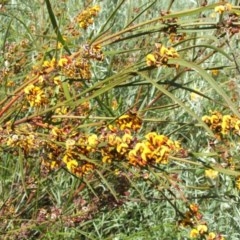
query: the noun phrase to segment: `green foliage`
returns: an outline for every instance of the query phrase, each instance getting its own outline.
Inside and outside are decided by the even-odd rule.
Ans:
[[[13,0],[0,2],[0,17],[2,24],[0,31],[0,155],[0,239],[137,239],[190,239],[197,232],[195,239],[239,239],[239,191],[240,187],[239,154],[240,115],[239,110],[239,80],[240,66],[238,49],[240,0],[224,1],[158,1],[92,0],[86,1],[64,0],[59,1],[37,0],[30,1]]]

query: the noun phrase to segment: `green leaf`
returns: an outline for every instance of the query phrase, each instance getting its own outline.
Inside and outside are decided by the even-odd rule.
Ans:
[[[195,49],[199,47],[199,48],[202,47],[209,48],[214,50],[219,53],[220,53],[227,58],[232,62],[233,60],[229,55],[229,54],[224,51],[220,48],[216,47],[212,45],[202,44],[197,45],[189,46],[180,50],[179,52],[194,48]]]
[[[45,0],[45,1],[47,8],[50,19],[54,30],[57,36],[57,41],[59,41],[63,46],[66,51],[70,54],[71,54],[71,52],[67,45],[66,44],[65,40],[63,38],[59,28],[53,11],[52,8],[51,4],[49,0]]]

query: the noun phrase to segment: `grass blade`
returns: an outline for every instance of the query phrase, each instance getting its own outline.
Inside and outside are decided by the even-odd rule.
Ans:
[[[71,54],[71,52],[67,45],[66,44],[65,40],[63,38],[59,28],[53,11],[52,8],[51,4],[49,0],[45,0],[45,1],[47,8],[50,19],[54,30],[57,36],[57,41],[61,43],[66,51],[70,54]]]
[[[188,62],[182,59],[169,59],[169,64],[178,64],[181,66],[187,67],[194,70],[200,74],[203,78],[203,79],[207,81],[211,86],[224,100],[226,104],[232,111],[236,116],[240,117],[240,114],[236,106],[231,100],[228,96],[215,80],[202,68],[198,65],[192,62]]]

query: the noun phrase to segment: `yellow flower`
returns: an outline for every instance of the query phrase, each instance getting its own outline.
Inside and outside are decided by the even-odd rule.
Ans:
[[[218,174],[218,171],[216,171],[212,169],[209,169],[205,170],[205,176],[211,179],[213,179],[217,178]]]
[[[51,130],[51,135],[53,136],[57,136],[55,137],[60,136],[63,134],[63,130],[58,128],[59,127],[53,127]]]
[[[68,161],[66,164],[67,169],[72,172],[73,171],[78,167],[78,162],[76,160],[72,159],[73,160]]]
[[[141,158],[145,161],[147,162],[148,159],[151,158],[152,152],[148,147],[146,144],[142,143],[140,151],[141,153]]]
[[[240,120],[236,120],[235,124],[234,125],[234,129],[236,130],[240,130]]]
[[[98,136],[96,134],[92,134],[88,137],[87,141],[89,146],[94,147],[96,147],[98,143]]]
[[[148,155],[150,163],[151,162],[163,164],[167,164],[168,162],[168,158],[171,151],[178,151],[181,149],[180,144],[179,142],[175,141],[175,142],[169,139],[164,135],[160,135],[155,132],[149,132],[149,133],[145,135],[145,137],[147,140],[147,142],[145,144],[151,152],[151,155]]]
[[[205,233],[208,231],[208,227],[204,224],[201,224],[197,226],[197,229],[200,234],[204,234]]]
[[[130,164],[134,165],[134,166],[138,165],[140,166],[144,166],[146,165],[148,160],[152,153],[152,152],[144,143],[140,142],[135,145],[134,149],[133,149],[128,153],[128,157]]]
[[[130,114],[125,114],[119,117],[116,121],[117,125],[119,126],[120,130],[124,130],[129,129],[136,131],[140,129],[141,128],[142,120],[138,117],[136,113],[128,113]]]
[[[207,238],[205,239],[210,240],[215,240],[216,236],[217,235],[213,232],[210,232],[207,236]]]
[[[133,140],[133,136],[129,133],[125,133],[122,138],[122,140],[123,142],[128,144]]]
[[[123,142],[119,144],[118,144],[116,149],[118,153],[122,154],[126,153],[128,148],[128,144]]]
[[[94,165],[90,163],[85,163],[87,164],[84,164],[81,168],[83,174],[86,174],[90,172],[94,169]]]
[[[56,59],[54,58],[53,57],[51,61],[49,61],[47,60],[43,62],[43,63],[42,67],[47,68],[52,67],[50,68],[54,68],[56,65]]]
[[[148,66],[154,66],[156,64],[156,60],[153,54],[148,54],[146,57],[146,62]]]
[[[25,94],[31,94],[29,93],[33,90],[34,86],[33,84],[29,85],[24,89]]]
[[[114,133],[115,134],[109,134],[107,137],[107,142],[110,144],[108,145],[115,146],[120,143],[122,142],[120,137],[118,136]]]
[[[15,82],[11,80],[8,80],[6,86],[7,87],[11,87],[15,86]]]
[[[214,11],[220,14],[222,14],[225,10],[225,9],[224,5],[219,5],[221,6],[216,6],[214,10],[216,10]]]
[[[16,146],[17,141],[18,143],[19,137],[19,136],[15,134],[13,135],[12,135],[8,138],[7,143],[8,146]]]
[[[152,53],[147,55],[146,60],[147,65],[150,66],[155,66],[159,67],[163,65],[166,65],[170,67],[176,67],[177,69],[178,65],[176,64],[168,64],[168,59],[171,58],[179,58],[179,55],[176,50],[172,47],[166,47],[160,43],[155,43],[156,51],[155,51]]]
[[[24,89],[24,90],[27,99],[31,107],[37,106],[38,107],[47,103],[47,99],[43,91],[38,87],[32,84],[28,86]]]
[[[50,67],[50,61],[46,60],[45,60],[42,65],[42,67],[47,67],[45,68]]]
[[[153,140],[157,135],[157,133],[155,132],[149,132],[149,133],[145,135],[145,137],[148,141],[153,142]]]
[[[61,42],[58,42],[57,45],[57,49],[61,49],[63,46]],[[63,35],[63,40],[66,41],[68,39],[64,36]]]
[[[121,171],[119,169],[115,169],[114,172],[115,175],[118,176],[120,175]]]
[[[66,143],[66,148],[67,150],[71,149],[75,146],[76,142],[75,140],[71,139],[67,139],[65,145]]]
[[[220,14],[221,14],[226,11],[231,11],[232,9],[232,5],[229,3],[224,4],[226,5],[220,5],[216,7],[215,8],[215,12],[219,13]]]
[[[167,143],[168,139],[165,135],[157,135],[153,140],[153,142],[152,142],[154,146],[160,146],[166,143]]]
[[[61,77],[59,76],[57,76],[53,78],[54,85],[55,84],[59,86],[60,86],[61,82]]]
[[[98,12],[100,11],[100,7],[98,6],[92,6],[94,7],[90,7],[85,10],[79,14],[76,18],[77,21],[80,27],[84,29],[87,29],[89,25],[91,25],[93,22],[93,17],[97,16]]]
[[[218,76],[219,74],[219,70],[218,69],[214,69],[212,70],[211,71],[213,76]]]
[[[122,120],[130,118],[129,117],[129,115],[127,114],[125,114],[121,116],[118,118],[118,120]]]
[[[92,16],[96,16],[97,14],[100,10],[100,6],[97,5],[93,6],[93,7],[89,9],[89,13],[90,12]]]
[[[50,165],[50,169],[53,170],[58,167],[58,163],[55,161],[51,161]]]
[[[161,56],[164,56],[168,51],[168,50],[165,46],[161,45],[160,47],[160,51],[159,52]]]
[[[60,107],[55,109],[54,113],[57,115],[66,115],[68,111],[68,107],[64,106],[62,106]]]
[[[71,159],[71,154],[68,154],[68,153],[64,155],[62,160],[66,165]]]
[[[221,115],[217,113],[214,113],[211,117],[210,119],[212,124],[214,124],[219,123],[221,119]]]
[[[179,56],[179,55],[176,50],[172,47],[168,47],[168,48],[163,45],[159,44],[157,46],[159,49],[159,53],[161,57],[174,58],[178,58]]]
[[[68,58],[64,57],[62,58],[60,58],[58,62],[57,66],[62,67],[66,66],[68,64],[69,60]]]
[[[190,238],[197,238],[199,235],[199,231],[196,229],[192,229],[190,233]]]
[[[166,54],[168,57],[177,58],[179,58],[179,55],[176,50],[172,47],[171,47],[167,49]]]
[[[195,213],[195,214],[199,212],[199,206],[197,204],[193,203],[189,205],[190,210],[194,213]]]
[[[236,180],[235,185],[238,190],[240,190],[240,177],[237,177]]]
[[[206,115],[202,117],[202,121],[209,125],[211,124],[211,118],[208,116]]]
[[[30,152],[32,150],[37,148],[36,143],[35,135],[31,134],[25,135],[27,134],[22,135],[18,135],[14,134],[9,137],[6,143],[8,146],[15,147],[20,147],[26,153]]]
[[[109,124],[108,127],[109,130],[113,132],[116,132],[117,131],[117,127],[111,124]]]
[[[149,133],[145,135],[145,137],[152,145],[158,147],[156,146],[160,146],[166,143],[167,143],[168,139],[167,137],[163,135],[159,135],[155,132],[149,132]]]
[[[221,129],[222,127],[221,133],[223,134],[227,134],[231,127],[231,125],[232,117],[229,115],[224,115],[222,118]]]
[[[102,162],[105,163],[109,163],[109,165],[112,161],[112,158],[111,157],[107,155],[108,156],[104,156],[102,159]]]
[[[166,164],[168,163],[168,159],[169,153],[170,152],[169,148],[165,146],[161,146],[161,148],[158,152],[157,150],[158,154],[155,155],[157,156],[156,163]]]
[[[226,3],[225,6],[225,10],[227,11],[231,11],[232,9],[232,5],[230,3]]]
[[[115,133],[113,134],[109,134],[107,137],[107,142],[111,145],[115,145],[116,134]]]

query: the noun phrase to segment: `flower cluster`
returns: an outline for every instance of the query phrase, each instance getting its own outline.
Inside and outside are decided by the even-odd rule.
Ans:
[[[10,146],[14,148],[14,147],[18,147],[22,149],[25,154],[27,154],[31,151],[32,151],[37,148],[35,147],[37,146],[36,141],[37,141],[35,135],[34,137],[34,133],[27,133],[25,134],[16,134],[10,135],[6,143],[9,147]]]
[[[137,167],[144,167],[148,165],[159,164],[168,164],[169,154],[174,154],[180,150],[180,145],[178,142],[170,140],[167,136],[157,134],[156,132],[150,132],[142,139],[138,139],[136,132],[141,126],[141,120],[137,114],[129,113],[122,116],[115,121],[115,125],[111,125],[100,129],[100,132],[90,134],[74,131],[70,125],[62,128],[54,127],[51,130],[51,141],[45,141],[44,148],[45,156],[42,162],[45,166],[51,170],[61,166],[65,167],[68,171],[77,176],[81,177],[95,169],[100,163],[96,161],[100,161],[104,163],[111,164],[115,162],[123,161],[130,165]],[[60,145],[56,143],[65,143],[65,146]]]
[[[127,156],[129,151],[132,147],[136,139],[129,130],[122,131],[118,131],[116,130],[110,131],[106,129],[104,129],[100,138],[100,140],[105,142],[105,146],[104,146],[100,148],[101,152],[101,158],[103,163],[111,163],[114,161],[123,161],[127,159]]]
[[[91,135],[87,135],[77,132],[73,132],[72,134],[68,134],[73,130],[70,126],[65,126],[67,127],[61,129],[56,127],[52,128],[51,133],[51,142],[45,141],[44,150],[49,153],[42,159],[42,164],[45,168],[49,168],[51,170],[55,169],[61,166],[65,167],[68,171],[77,176],[81,177],[85,174],[90,173],[96,166],[90,162],[86,160],[90,155],[90,153],[95,151],[95,148],[97,144],[97,138],[95,134]],[[65,146],[59,146],[54,142],[65,142]]]
[[[206,115],[202,117],[202,119],[210,128],[217,136],[224,135],[225,135],[231,132],[239,135],[240,127],[240,120],[238,117],[230,115],[223,115],[219,112],[217,111],[213,111],[210,116]]]
[[[58,61],[54,58],[48,61],[49,60],[45,60],[43,64],[43,68],[45,69],[50,68],[57,70],[61,76],[64,76],[68,78],[77,79],[89,79],[91,78],[90,65],[89,61],[81,57],[80,57],[76,59],[72,60],[68,57],[66,56],[62,56]]]
[[[185,212],[183,219],[179,221],[179,225],[183,227],[185,227],[190,226],[191,228],[190,234],[190,238],[198,239],[213,240],[224,240],[225,238],[221,235],[214,232],[210,232],[209,229],[209,228],[206,222],[202,220],[203,216],[201,212],[199,210],[199,206],[196,204],[194,203],[189,205],[189,210]]]
[[[165,47],[164,45],[157,43],[154,45],[156,46],[156,50],[152,53],[147,55],[146,60],[148,66],[154,66],[158,67],[163,66],[173,67],[177,68],[178,66],[175,64],[168,64],[168,59],[171,58],[179,58],[179,55],[176,50],[172,47]]]
[[[186,33],[180,33],[178,34],[173,32],[169,34],[169,39],[172,44],[175,43],[179,42],[184,40],[186,36]]]
[[[82,54],[85,59],[92,59],[100,61],[102,61],[104,57],[103,54],[101,45],[91,45],[91,46],[87,44],[85,44],[84,46],[83,44],[81,51],[82,49]]]
[[[208,228],[207,225],[203,224],[199,224],[201,225],[197,225],[196,228],[193,228],[190,233],[190,238],[198,239],[213,240],[222,240],[226,239],[220,234],[216,234],[215,232],[208,232]]]
[[[0,138],[0,142],[1,144],[5,144],[13,149],[20,148],[25,155],[29,154],[33,152],[37,149],[38,149],[40,142],[35,132],[34,133],[34,129],[30,124],[26,123],[17,126],[13,129],[11,129],[10,122],[9,123],[6,129],[0,128],[0,133],[1,137]]]
[[[17,81],[13,81],[12,78],[17,74],[21,74],[24,68],[27,64],[29,60],[29,56],[25,54],[28,50],[29,44],[29,40],[25,39],[21,40],[23,41],[18,42],[14,42],[10,41],[11,42],[6,42],[5,47],[5,51],[1,53],[4,60],[4,65],[3,63],[0,69],[0,84],[3,84],[5,80],[7,84],[7,87],[11,87],[15,85]]]
[[[45,94],[43,90],[39,87],[32,84],[29,84],[24,90],[25,95],[27,100],[29,103],[31,107],[39,107],[44,105],[48,102]]]
[[[232,9],[232,5],[229,3],[224,4],[226,5],[220,5],[216,7],[215,6],[215,10],[214,8],[215,12],[219,13],[220,14],[221,14],[227,11],[231,11]]]
[[[87,80],[91,78],[90,65],[88,61],[87,62],[84,58],[80,58],[69,62],[70,63],[64,65],[64,62],[61,67],[62,74],[66,77],[74,79],[85,79]]]
[[[167,136],[157,134],[156,132],[149,132],[145,137],[145,139],[137,143],[131,151],[129,151],[128,157],[130,164],[134,165],[135,166],[145,166],[148,164],[167,164],[168,162],[169,154],[172,153],[176,152],[180,150],[180,146],[179,142],[174,141],[170,140]]]
[[[100,7],[98,6],[92,6],[94,7],[90,7],[86,9],[79,14],[78,15],[76,18],[76,20],[81,28],[86,29],[90,26],[89,25],[93,24],[93,18],[97,16],[98,12],[100,11]]]
[[[127,114],[125,114],[118,118],[116,121],[117,126],[121,129],[120,130],[130,129],[134,131],[138,131],[141,127],[142,123],[142,120],[134,113],[130,112]]]
[[[76,58],[72,58],[68,56],[61,56],[58,60],[55,58],[50,59],[52,60],[45,60],[42,65],[43,69],[43,72],[50,69],[55,70],[59,73],[59,76],[62,76],[73,79],[85,79],[87,80],[91,78],[90,63],[90,59],[96,60],[98,61],[103,60],[103,55],[102,50],[100,45],[96,45],[90,46],[86,44],[81,47],[79,52],[80,54],[81,55]]]
[[[188,226],[192,226],[198,223],[196,222],[202,219],[202,215],[199,210],[199,206],[196,204],[190,204],[188,207],[188,211],[186,211],[183,218],[179,221],[179,225],[184,227]]]
[[[101,158],[104,163],[111,163],[115,160],[120,161],[127,160],[129,152],[137,142],[137,138],[133,134],[141,128],[142,122],[141,118],[135,113],[130,112],[121,116],[116,120],[114,125],[109,125],[108,128],[103,129],[100,138],[100,142],[104,142],[106,143],[104,147],[101,147]]]
[[[56,58],[52,58],[51,60],[45,60],[42,65],[43,69],[48,68],[55,68],[57,64]]]

